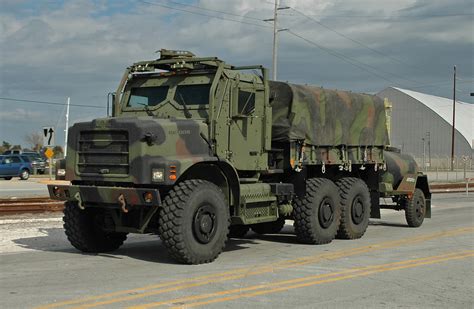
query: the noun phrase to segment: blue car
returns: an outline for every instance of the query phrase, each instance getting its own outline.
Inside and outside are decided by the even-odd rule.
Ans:
[[[4,178],[5,180],[9,180],[15,177],[20,177],[21,180],[28,180],[29,176],[33,169],[30,161],[27,156],[17,155],[2,155],[0,158],[0,178]]]

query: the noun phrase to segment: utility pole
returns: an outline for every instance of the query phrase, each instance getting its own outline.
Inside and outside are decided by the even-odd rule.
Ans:
[[[274,15],[272,19],[265,19],[264,21],[268,22],[269,21],[273,21],[273,41],[272,62],[272,80],[276,81],[277,79],[277,60],[278,38],[278,33],[281,31],[289,30],[287,29],[278,29],[278,11],[281,10],[288,9],[291,7],[279,7],[279,0],[275,0],[274,11]]]
[[[453,111],[452,130],[452,134],[451,153],[451,171],[455,170],[454,169],[454,156],[455,136],[455,116],[456,96],[456,66],[454,66],[453,87]]]
[[[70,101],[70,97],[68,97],[67,100],[66,116],[65,133],[65,138],[64,153],[64,157],[66,157],[67,151],[68,132],[69,120]]]
[[[426,142],[424,137],[422,137],[423,146],[423,150],[422,165],[422,169],[426,171]]]
[[[431,168],[431,140],[430,131],[429,131],[427,132],[426,133],[428,142],[427,146],[428,144],[428,167]]]

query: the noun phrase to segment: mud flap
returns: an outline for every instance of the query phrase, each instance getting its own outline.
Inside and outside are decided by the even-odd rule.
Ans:
[[[370,217],[379,219],[381,218],[380,205],[379,198],[380,200],[380,195],[378,191],[372,191],[370,192],[371,204],[371,212]]]

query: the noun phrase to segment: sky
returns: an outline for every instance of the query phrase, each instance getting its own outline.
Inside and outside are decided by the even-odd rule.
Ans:
[[[27,147],[25,136],[51,126],[57,130],[56,144],[64,145],[65,109],[66,98],[71,97],[70,124],[106,116],[107,93],[115,90],[126,67],[134,62],[158,58],[156,51],[162,48],[189,50],[200,56],[217,56],[229,63],[237,65],[262,64],[270,69],[272,58],[272,24],[262,21],[273,17],[273,0],[55,0],[0,0],[0,140]],[[453,65],[457,65],[457,100],[474,103],[470,93],[474,91],[474,1],[467,0],[281,0],[279,14],[278,80],[375,94],[389,86],[394,86],[439,96],[452,97]]]

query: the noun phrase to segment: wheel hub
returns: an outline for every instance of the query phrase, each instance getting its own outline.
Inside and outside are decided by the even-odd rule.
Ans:
[[[334,208],[332,204],[332,202],[329,198],[325,198],[321,203],[319,209],[318,216],[320,224],[323,228],[327,228],[330,226],[334,219]]]
[[[424,210],[422,200],[419,198],[415,200],[415,210],[417,218],[421,219],[424,215]]]
[[[352,221],[357,225],[361,223],[363,221],[365,213],[365,211],[363,203],[360,197],[358,196],[355,198],[354,199],[352,205],[352,209],[351,213],[352,217]]]
[[[206,204],[200,206],[196,211],[193,220],[193,229],[194,235],[199,242],[205,244],[209,243],[213,238],[216,232],[216,213],[215,209],[212,205]]]

